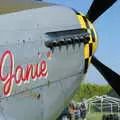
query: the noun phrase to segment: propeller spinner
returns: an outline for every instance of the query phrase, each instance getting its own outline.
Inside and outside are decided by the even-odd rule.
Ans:
[[[105,79],[112,87],[120,96],[120,91],[119,87],[120,89],[120,83],[119,85],[120,81],[120,75],[119,75],[108,67],[101,62],[94,56],[93,56],[91,60],[91,62],[96,69],[100,72]],[[111,6],[118,0],[94,0],[94,1],[89,10],[86,16],[87,16],[88,19],[92,22],[93,22],[101,15]]]
[[[108,67],[101,62],[94,56],[93,55],[96,49],[95,45],[96,47],[97,43],[96,45],[97,41],[97,39],[95,30],[92,24],[96,19],[100,16],[116,2],[118,0],[94,0],[86,16],[82,16],[80,13],[76,12],[77,15],[82,27],[88,29],[88,31],[90,34],[90,38],[92,38],[91,40],[96,42],[92,42],[92,49],[91,47],[92,51],[91,56],[88,55],[88,53],[90,53],[90,41],[87,45],[86,43],[84,48],[88,50],[83,50],[85,51],[89,51],[87,54],[87,56],[84,52],[85,60],[85,67],[86,71],[85,72],[87,71],[88,64],[91,62],[95,67],[101,74],[105,79],[118,94],[120,95],[120,83],[119,85],[120,81],[120,75],[119,75]],[[93,27],[90,27],[91,26]]]

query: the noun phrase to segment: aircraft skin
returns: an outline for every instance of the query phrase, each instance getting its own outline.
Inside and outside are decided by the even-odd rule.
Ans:
[[[87,27],[82,15],[76,15],[75,11],[69,8],[62,6],[56,5],[51,6],[32,9],[28,9],[23,11],[19,11],[7,14],[0,15],[0,70],[0,97],[0,120],[53,120],[57,118],[61,112],[73,95],[75,91],[80,85],[84,78],[86,73],[85,68],[86,65],[86,71],[90,61],[90,60],[95,51],[97,43],[97,37],[94,28],[90,22],[85,18],[87,22]],[[60,47],[54,47],[54,49],[51,49],[45,45],[45,41],[53,41],[59,39],[45,33],[60,31],[64,31],[78,29],[83,29],[83,28],[88,30],[88,33],[92,32],[88,29],[90,28],[93,30],[94,38],[90,33],[90,39],[89,43],[85,44],[81,41],[79,44],[71,45],[64,45]],[[28,66],[32,66],[33,67],[32,71],[31,69],[27,71]],[[61,34],[60,38],[66,36]],[[37,69],[36,65],[39,65],[39,69]],[[40,75],[37,74],[37,71],[39,74],[41,70],[42,71]],[[92,47],[90,51],[90,44]],[[32,76],[33,73],[36,76]],[[92,50],[92,53],[89,52]],[[27,76],[26,78],[23,76]]]

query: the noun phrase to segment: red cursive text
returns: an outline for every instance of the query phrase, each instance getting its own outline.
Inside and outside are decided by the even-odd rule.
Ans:
[[[3,93],[5,96],[9,96],[11,94],[13,87],[14,82],[17,86],[19,86],[23,83],[29,83],[31,79],[36,80],[37,78],[46,77],[47,77],[48,73],[47,68],[47,64],[45,60],[44,62],[44,60],[39,63],[35,64],[27,64],[24,68],[20,65],[19,65],[15,67],[14,66],[14,56],[11,51],[7,50],[8,51],[5,51],[0,60],[0,79],[2,82],[4,86],[3,87]],[[6,67],[7,65],[7,69],[6,71]]]

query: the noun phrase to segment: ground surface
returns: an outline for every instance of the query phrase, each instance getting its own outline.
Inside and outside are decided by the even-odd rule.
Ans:
[[[102,120],[102,115],[104,114],[100,113],[88,113],[87,118],[87,120]]]
[[[109,114],[111,113],[102,113],[96,112],[98,113],[93,112],[95,113],[88,113],[87,118],[87,120],[102,120],[102,118],[103,114]],[[118,114],[117,112],[116,115],[117,113],[120,117],[120,113]],[[119,119],[120,119],[120,118],[119,117]]]

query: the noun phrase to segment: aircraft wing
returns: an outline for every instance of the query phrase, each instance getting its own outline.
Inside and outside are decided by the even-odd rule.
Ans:
[[[36,1],[30,0],[0,0],[0,14],[4,14],[16,12],[29,9],[38,8],[45,7],[53,5],[55,5],[55,4],[43,2]]]

